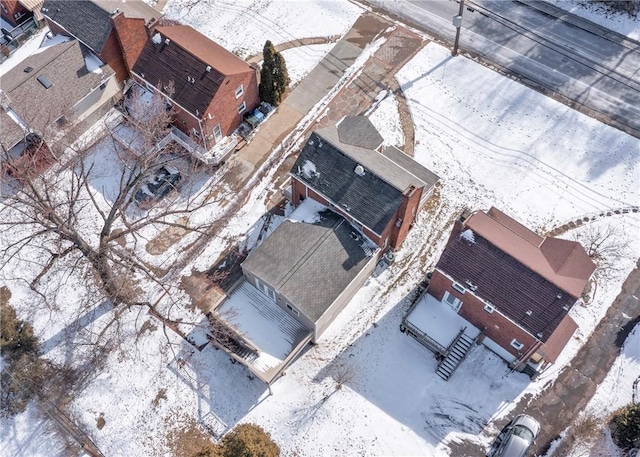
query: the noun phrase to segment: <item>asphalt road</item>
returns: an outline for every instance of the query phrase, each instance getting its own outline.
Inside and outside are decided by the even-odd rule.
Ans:
[[[538,89],[635,136],[640,137],[640,43],[632,40],[539,1],[476,0],[475,4],[467,0],[463,16],[460,44],[460,49],[518,76],[524,83]],[[446,42],[452,43],[456,34],[451,19],[458,13],[459,5],[455,0],[369,0],[370,3],[418,26]]]

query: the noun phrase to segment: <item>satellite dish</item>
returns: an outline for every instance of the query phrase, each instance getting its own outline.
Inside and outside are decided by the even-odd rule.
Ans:
[[[361,165],[357,165],[355,168],[354,172],[358,175],[361,176],[363,176],[365,171],[363,167]]]

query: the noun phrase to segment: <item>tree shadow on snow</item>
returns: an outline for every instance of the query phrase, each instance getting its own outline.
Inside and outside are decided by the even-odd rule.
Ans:
[[[320,383],[331,376],[340,384],[341,373],[348,371],[344,384],[396,420],[406,425],[427,441],[435,446],[454,432],[478,435],[488,423],[490,418],[508,406],[530,383],[529,376],[516,372],[511,372],[504,361],[483,346],[475,346],[448,382],[435,374],[438,363],[433,354],[416,340],[400,331],[399,326],[416,292],[414,290],[398,302],[392,309],[339,354],[334,361],[320,370],[314,378],[314,382]]]

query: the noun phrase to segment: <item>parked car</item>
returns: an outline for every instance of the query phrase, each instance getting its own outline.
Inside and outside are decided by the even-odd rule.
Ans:
[[[522,413],[514,418],[498,437],[494,445],[495,449],[489,453],[489,457],[526,457],[528,454],[540,430],[540,424],[532,417]]]
[[[149,181],[143,184],[134,195],[134,199],[139,206],[143,207],[147,207],[164,197],[172,191],[176,190],[181,179],[181,175],[178,169],[170,165],[164,165],[158,169],[153,178]]]

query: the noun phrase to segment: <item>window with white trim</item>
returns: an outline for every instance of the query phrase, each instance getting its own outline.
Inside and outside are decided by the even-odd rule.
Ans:
[[[298,316],[299,316],[299,311],[294,308],[289,304],[287,302],[286,306],[288,310],[294,313]]]
[[[453,282],[452,286],[454,290],[455,290],[463,294],[464,294],[466,290],[465,288],[462,284],[455,282]]]
[[[490,314],[494,312],[495,308],[495,307],[490,304],[485,304],[484,308],[484,312],[485,311]]]
[[[274,301],[276,301],[276,298],[274,290],[269,287],[259,279],[255,278],[258,289]]]
[[[222,139],[222,134],[220,124],[218,124],[214,127],[213,131],[216,141],[218,141]]]
[[[455,311],[459,310],[462,304],[462,302],[457,298],[453,295],[448,292],[445,292],[443,299],[446,303],[452,307]]]
[[[238,107],[238,113],[241,114],[246,110],[246,103],[243,101]]]
[[[513,339],[510,344],[511,346],[517,350],[521,350],[524,346],[524,344],[520,342],[516,339]]]
[[[244,89],[242,83],[235,91],[235,95],[236,99],[240,98],[244,93]]]
[[[192,128],[193,136],[197,138],[200,138],[200,134],[199,130],[195,129],[197,128]]]

